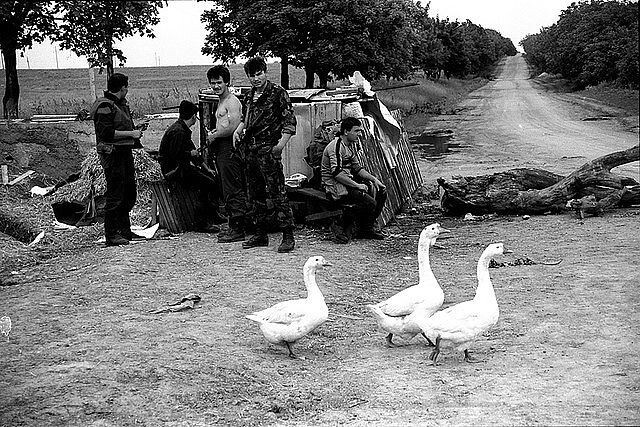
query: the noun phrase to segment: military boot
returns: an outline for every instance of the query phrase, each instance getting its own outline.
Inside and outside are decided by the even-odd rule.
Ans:
[[[294,237],[293,232],[292,230],[286,230],[283,232],[283,236],[282,241],[277,250],[280,253],[285,253],[290,252],[294,249],[295,245],[295,241]]]
[[[229,243],[233,242],[244,241],[245,236],[244,231],[242,225],[242,220],[232,219],[229,222],[229,228],[224,234],[219,234],[218,239],[218,243]]]
[[[256,247],[264,247],[268,246],[269,242],[268,235],[264,232],[258,232],[250,238],[242,243],[242,247],[245,249]]]
[[[115,235],[110,236],[105,239],[106,246],[118,246],[127,245],[129,244],[129,240],[128,240],[119,234],[115,234]]]

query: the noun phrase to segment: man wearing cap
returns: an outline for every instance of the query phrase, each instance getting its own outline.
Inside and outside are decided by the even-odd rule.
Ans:
[[[91,116],[94,122],[96,138],[96,147],[104,173],[106,182],[104,224],[106,246],[117,246],[129,244],[129,240],[144,238],[135,234],[131,231],[129,214],[136,202],[137,194],[134,163],[132,149],[141,147],[140,142],[143,133],[135,128],[126,99],[128,91],[128,77],[120,73],[115,73],[108,79],[107,88],[103,97],[97,99],[91,109]]]
[[[216,183],[214,177],[201,169],[202,159],[191,138],[192,133],[190,128],[198,121],[198,106],[187,100],[183,100],[179,107],[179,119],[166,130],[160,143],[158,160],[163,174],[166,180],[180,183],[184,185],[198,189],[199,193],[198,219],[200,231],[214,233],[221,230],[214,222],[215,213],[209,197],[215,192]]]

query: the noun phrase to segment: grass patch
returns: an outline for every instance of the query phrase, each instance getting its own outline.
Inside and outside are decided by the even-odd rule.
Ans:
[[[576,92],[577,95],[596,100],[613,107],[619,108],[628,112],[632,115],[639,115],[639,91],[630,89],[619,88],[607,83],[602,83],[601,85],[587,87],[583,90]]]

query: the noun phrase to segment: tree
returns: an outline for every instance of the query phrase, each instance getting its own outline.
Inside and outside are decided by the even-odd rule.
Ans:
[[[357,70],[370,80],[382,77],[404,79],[410,76],[415,68],[446,68],[460,75],[479,71],[506,54],[515,54],[515,46],[497,33],[469,23],[464,24],[433,21],[428,16],[428,8],[410,0],[280,0],[213,0],[213,9],[204,13],[201,20],[207,24],[208,33],[202,52],[224,62],[233,60],[239,56],[268,55],[280,57],[283,72],[289,63],[305,70],[306,77],[305,88],[313,87],[315,74],[319,77],[320,87],[326,87],[332,76],[339,79],[345,78]],[[467,27],[475,29],[465,35]]]
[[[212,9],[203,13],[201,21],[206,23],[207,34],[202,50],[203,54],[212,56],[214,60],[218,60],[226,63],[234,60],[239,56],[271,55],[281,58],[281,86],[289,88],[288,64],[297,32],[296,8],[291,0],[283,1],[265,0],[243,1],[214,0]]]
[[[346,1],[342,0],[293,0],[279,1],[267,0],[241,1],[215,0],[213,9],[203,14],[202,21],[207,23],[208,34],[202,52],[222,61],[230,61],[239,56],[251,56],[258,54],[280,57],[283,71],[289,60],[292,65],[304,68],[306,73],[306,88],[313,87],[315,73],[319,76],[321,87],[325,87],[332,73],[341,79],[358,69],[371,79],[383,74],[394,77],[406,77],[411,69],[413,43],[416,39],[409,13],[415,6],[411,1],[375,0]]]
[[[636,89],[639,81],[638,62],[638,2],[593,0],[574,3],[562,12],[557,22],[551,26],[544,28],[537,34],[527,36],[521,42],[526,54],[527,61],[539,72],[559,73],[574,83],[575,89],[581,89],[589,85],[596,85],[602,82],[613,82]]]
[[[78,55],[86,57],[91,67],[107,68],[107,79],[114,73],[114,56],[118,60],[121,67],[127,59],[123,52],[115,46],[115,42],[136,34],[153,38],[155,37],[151,28],[159,22],[158,11],[163,5],[163,1],[117,1],[99,0],[88,2],[81,2],[70,0],[60,1],[63,22],[60,26],[60,32],[53,40],[59,41],[62,48],[71,50]]]
[[[16,51],[30,48],[34,42],[40,42],[53,33],[56,27],[53,17],[53,1],[37,1],[23,0],[21,1],[8,1],[0,2],[0,46],[5,66],[5,92],[3,98],[3,118],[17,117],[18,112],[20,88],[18,80]]]
[[[418,37],[418,42],[414,45],[413,60],[413,65],[424,71],[425,75],[430,77],[439,78],[445,62],[445,50],[441,40],[437,36],[438,19],[434,19],[429,17],[428,13],[429,3],[422,9],[421,9],[414,15],[415,19],[415,26]]]

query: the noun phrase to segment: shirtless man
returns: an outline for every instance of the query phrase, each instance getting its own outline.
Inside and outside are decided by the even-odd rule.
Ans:
[[[238,98],[229,91],[230,75],[229,71],[225,66],[217,65],[208,70],[207,77],[210,87],[219,98],[219,102],[215,113],[216,121],[216,128],[208,133],[207,139],[209,143],[209,152],[215,156],[217,167],[221,178],[223,198],[229,220],[229,226],[226,232],[219,233],[218,242],[223,243],[244,241],[244,224],[246,209],[246,190],[244,168],[244,163],[233,140],[233,133],[241,121],[242,106]]]

